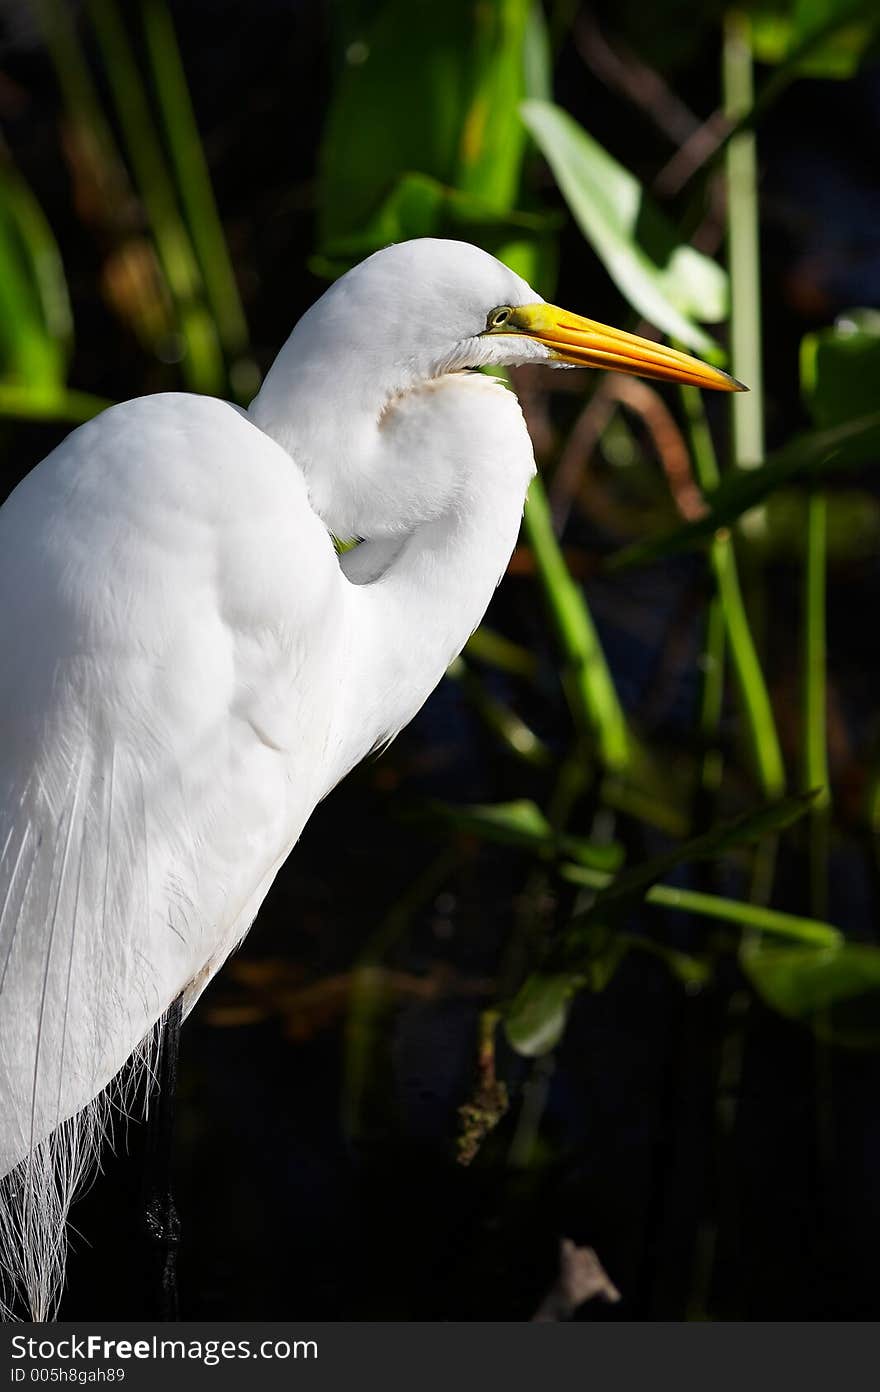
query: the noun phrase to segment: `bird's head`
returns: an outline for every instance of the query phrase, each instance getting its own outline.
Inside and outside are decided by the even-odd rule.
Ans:
[[[380,379],[393,394],[415,381],[470,367],[515,365],[528,362],[607,369],[727,391],[742,389],[728,374],[677,350],[574,314],[546,302],[522,279],[496,258],[469,243],[425,238],[389,246],[373,254],[338,280],[299,321],[288,347],[353,367],[372,393]]]
[[[666,346],[587,319],[545,302],[527,283],[496,258],[468,243],[426,238],[385,247],[341,277],[304,315],[279,355],[250,411],[254,421],[286,447],[308,474],[315,503],[324,516],[323,499],[355,486],[363,497],[367,486],[364,465],[375,445],[370,435],[394,407],[430,382],[475,368],[514,366],[527,363],[601,368],[728,391],[741,390],[740,384],[719,369]]]

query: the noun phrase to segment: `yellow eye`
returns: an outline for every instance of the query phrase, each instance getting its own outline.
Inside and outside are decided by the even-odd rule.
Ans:
[[[513,308],[509,306],[501,306],[490,313],[487,319],[487,329],[498,329],[503,327],[510,319],[513,313]]]

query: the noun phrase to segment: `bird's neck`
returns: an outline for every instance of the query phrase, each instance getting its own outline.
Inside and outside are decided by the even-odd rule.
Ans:
[[[469,505],[421,526],[402,542],[390,539],[361,543],[344,569],[351,576],[378,573],[377,578],[351,587],[349,613],[352,620],[352,679],[345,697],[351,717],[344,721],[346,728],[355,732],[358,746],[349,752],[350,763],[394,736],[417,713],[482,619],[512,553],[520,527],[526,490],[533,470],[522,468],[514,478],[500,471],[482,474],[469,496]]]
[[[257,423],[281,441],[295,459],[303,460],[313,505],[336,535],[359,535],[366,539],[343,557],[347,658],[341,685],[337,777],[377,746],[392,737],[415,715],[482,618],[508,562],[519,531],[527,488],[535,470],[532,449],[517,398],[497,382],[480,374],[454,374],[429,381],[400,397],[368,421],[352,410],[330,430],[318,451],[312,438],[306,459],[297,447],[295,423],[284,437],[265,409],[255,413]]]
[[[394,527],[390,535],[369,537],[343,559],[342,570],[350,584],[347,594],[351,649],[350,680],[346,683],[344,729],[353,732],[356,745],[347,752],[351,765],[404,727],[424,703],[481,620],[510,559],[519,532],[527,489],[535,470],[532,447],[517,398],[497,382],[482,375],[454,375],[411,395],[385,423],[382,494],[397,501],[385,509]],[[406,523],[420,505],[423,520]]]

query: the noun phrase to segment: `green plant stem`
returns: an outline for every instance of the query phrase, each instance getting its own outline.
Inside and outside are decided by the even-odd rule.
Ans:
[[[731,139],[727,148],[728,245],[731,303],[731,354],[733,375],[748,385],[750,391],[732,396],[733,449],[737,467],[756,467],[764,458],[759,235],[758,214],[756,141],[753,131],[744,129]],[[723,50],[723,83],[725,112],[733,121],[741,118],[754,104],[752,61],[747,17],[732,11],[725,19]]]
[[[813,490],[808,497],[807,510],[806,554],[804,572],[804,663],[803,680],[804,718],[803,791],[819,789],[814,805],[817,810],[827,808],[830,802],[826,732],[826,624],[825,601],[827,526],[827,499],[823,491]]]
[[[249,355],[249,331],[213,191],[209,170],[200,138],[171,15],[164,0],[142,0],[143,23],[159,106],[182,204],[220,339],[231,359],[230,378],[236,397],[246,403],[259,387],[259,371]]]
[[[45,41],[50,54],[68,114],[90,137],[100,156],[102,168],[121,183],[125,182],[114,138],[103,111],[77,32],[73,9],[66,0],[36,0],[36,7]]]
[[[568,670],[567,694],[576,722],[594,735],[601,763],[608,769],[621,770],[628,765],[631,750],[625,715],[621,706],[590,614],[580,589],[570,573],[554,531],[548,502],[541,478],[537,477],[532,482],[525,509],[524,531],[535,560],[539,578]]]
[[[464,656],[533,682],[538,676],[539,665],[535,654],[525,647],[481,624],[470,637],[463,650]]]
[[[723,776],[723,756],[719,746],[719,735],[723,709],[725,650],[725,616],[718,592],[709,600],[703,652],[703,667],[699,719],[703,756],[701,761],[700,784],[703,792],[711,797],[719,791]]]
[[[168,174],[143,87],[126,32],[114,0],[89,0],[89,9],[131,165],[154,233],[157,250],[176,309],[180,328],[186,348],[182,366],[189,385],[196,391],[217,394],[224,390],[225,376],[215,326],[200,299],[201,280],[191,244],[178,210],[173,185]]]
[[[429,863],[406,889],[365,943],[351,969],[352,984],[344,1036],[344,1065],[341,1108],[344,1127],[349,1135],[360,1133],[370,1082],[375,1073],[380,1021],[388,999],[387,985],[382,966],[385,957],[404,935],[413,917],[444,885],[460,862],[456,848],[446,848]]]
[[[821,490],[813,489],[808,496],[803,613],[803,789],[818,791],[809,820],[810,858],[810,906],[813,913],[824,913],[827,900],[828,833],[831,801],[827,749],[826,646],[826,593],[827,497]]]
[[[61,254],[47,218],[33,193],[22,177],[11,166],[1,165],[0,170],[0,196],[18,230],[46,332],[59,346],[65,358],[69,355],[73,340],[72,313]]]
[[[484,725],[509,753],[520,761],[535,767],[543,767],[551,762],[550,751],[544,743],[512,709],[488,691],[484,683],[460,655],[447,670],[447,677],[459,683],[465,695]]]
[[[725,643],[728,615],[721,598],[720,587],[716,585],[716,590],[709,603],[703,656],[704,666],[700,710],[700,730],[704,751],[701,768],[701,785],[705,793],[714,793],[719,788],[723,774],[723,759],[717,744],[723,708]],[[715,488],[720,480],[720,476],[711,435],[701,395],[696,388],[682,388],[681,393],[688,428],[692,459],[697,482],[704,493]]]
[[[714,577],[733,669],[740,695],[753,762],[762,791],[769,802],[779,798],[785,790],[785,770],[770,699],[745,608],[731,535],[725,531],[714,536],[710,550],[710,563]],[[683,387],[681,391],[696,478],[703,492],[710,492],[718,483],[720,474],[701,396],[697,388]]]
[[[785,769],[769,695],[751,631],[740,586],[732,540],[728,535],[713,542],[710,558],[724,615],[733,669],[737,679],[753,759],[762,791],[769,802],[781,797],[785,790]]]
[[[763,82],[757,96],[748,108],[735,114],[733,123],[707,161],[710,168],[727,150],[730,144],[741,134],[751,132],[769,109],[798,77],[802,75],[802,64],[813,52],[840,31],[854,24],[877,19],[876,0],[859,0],[846,11],[830,6],[828,18],[805,36]],[[747,23],[745,16],[738,16],[739,23]]]
[[[696,916],[734,923],[744,929],[822,947],[836,947],[843,941],[840,931],[830,923],[770,909],[763,906],[664,884],[655,884],[645,892],[645,903],[660,907],[688,912]],[[559,870],[564,879],[595,889],[602,889],[612,882],[612,877],[589,867],[566,864]]]

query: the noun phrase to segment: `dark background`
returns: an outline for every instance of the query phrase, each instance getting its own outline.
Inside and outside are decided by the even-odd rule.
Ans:
[[[529,1319],[554,1279],[560,1235],[593,1246],[622,1295],[621,1304],[587,1303],[579,1319],[872,1319],[878,1310],[880,1120],[877,1053],[820,1044],[806,1026],[781,1019],[745,988],[734,958],[721,959],[708,985],[692,993],[645,952],[628,957],[605,992],[579,996],[560,1050],[536,1069],[501,1045],[499,1062],[516,1102],[469,1169],[456,1164],[457,1109],[473,1089],[479,1009],[486,1005],[527,868],[516,851],[480,846],[401,815],[427,798],[483,802],[520,795],[519,774],[492,745],[457,685],[445,682],[389,753],[359,770],[316,811],[242,950],[210,988],[182,1032],[173,1183],[181,1219],[180,1294],[184,1318]],[[260,367],[264,368],[325,283],[312,273],[316,155],[334,74],[334,11],[306,0],[178,0],[172,7],[196,112]],[[848,307],[880,300],[879,70],[871,63],[847,83],[801,80],[770,110],[760,129],[765,360],[770,445],[785,441],[805,420],[797,386],[798,340]],[[104,250],[74,208],[55,77],[27,6],[6,1],[0,9],[0,122],[16,163],[37,195],[62,249],[77,331],[71,383],[117,399],[176,385],[174,369],[148,357],[109,309],[99,281]],[[702,562],[688,556],[651,569],[589,579],[586,590],[623,700],[643,729],[672,749],[689,741],[696,701]],[[831,919],[860,941],[876,938],[876,868],[871,846],[847,814],[864,779],[879,706],[875,632],[880,576],[876,550],[836,560],[829,593],[829,673],[840,747],[834,775],[844,813],[831,858]],[[104,1173],[78,1208],[62,1319],[121,1318],[150,1313],[156,1297],[142,1224],[143,1127],[121,1125]],[[718,33],[700,7],[599,3],[591,12],[603,35],[660,66],[691,110],[707,114],[717,101]],[[583,62],[571,29],[556,58],[556,99],[643,179],[667,160],[671,146],[647,116]],[[349,988],[353,961],[420,877],[432,881],[383,959],[406,980],[382,1005],[356,1107]],[[535,648],[548,672],[528,717],[550,745],[565,743],[567,713],[553,678],[552,642],[534,581],[516,565],[493,603],[488,622]],[[792,727],[796,577],[785,557],[770,556],[763,620],[767,669],[782,734]],[[622,321],[619,296],[570,224],[561,235],[559,301],[600,320]],[[6,491],[66,433],[63,426],[4,421],[0,438]],[[803,864],[797,844],[779,860],[779,906],[801,910]],[[566,540],[589,556],[608,548],[609,538],[587,514],[575,514]],[[644,855],[664,844],[658,833],[625,826],[631,848]],[[530,1144],[516,1140],[523,1095],[540,1120]],[[700,935],[686,920],[669,923],[670,941],[688,949]]]

